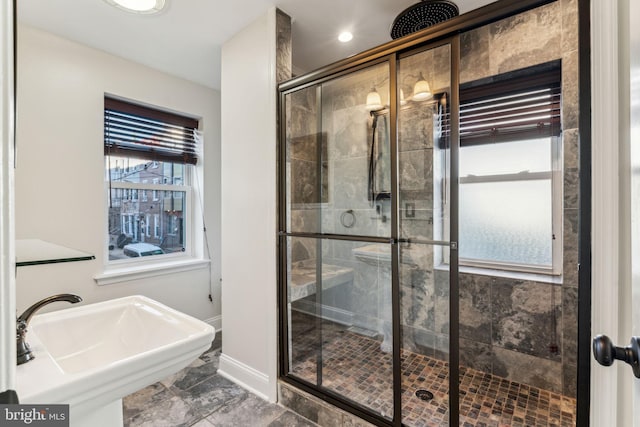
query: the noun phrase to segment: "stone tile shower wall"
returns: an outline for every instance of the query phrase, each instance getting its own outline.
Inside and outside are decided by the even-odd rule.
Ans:
[[[461,79],[462,83],[554,60],[561,59],[563,102],[562,106],[564,199],[563,208],[563,272],[561,285],[472,274],[460,273],[460,357],[463,364],[513,380],[574,396],[576,391],[578,252],[578,187],[579,181],[578,158],[578,51],[577,2],[573,0],[561,0],[474,30],[461,35]],[[549,346],[558,345],[557,353]]]

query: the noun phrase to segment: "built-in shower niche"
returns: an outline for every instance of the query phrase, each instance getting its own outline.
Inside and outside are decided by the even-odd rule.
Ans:
[[[306,207],[315,207],[321,203],[329,202],[328,173],[326,134],[319,133],[292,138],[290,156],[291,191],[290,198],[293,206],[302,209]]]

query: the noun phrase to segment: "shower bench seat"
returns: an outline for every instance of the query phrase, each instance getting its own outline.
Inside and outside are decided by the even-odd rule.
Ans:
[[[309,266],[303,265],[294,266],[291,271],[289,293],[289,303],[315,294],[317,290],[316,281],[316,266],[314,264]],[[353,269],[345,267],[329,264],[322,264],[322,290],[326,290],[340,285],[352,283],[354,276]]]

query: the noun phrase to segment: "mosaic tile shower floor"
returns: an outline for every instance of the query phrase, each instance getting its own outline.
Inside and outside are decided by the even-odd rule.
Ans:
[[[575,399],[545,390],[515,382],[465,367],[461,367],[460,394],[460,425],[467,427],[494,427],[575,426]],[[345,330],[323,324],[323,386],[388,417],[392,416],[392,363],[391,354],[380,352],[380,341]],[[401,356],[403,377],[402,394],[403,424],[414,427],[439,426],[448,426],[448,363],[408,351],[403,351]],[[305,333],[299,342],[294,342],[293,348],[297,350],[294,354],[293,374],[312,383],[316,380],[316,358],[310,345],[313,334]],[[416,396],[416,390],[427,390],[433,394],[433,399],[425,401]]]

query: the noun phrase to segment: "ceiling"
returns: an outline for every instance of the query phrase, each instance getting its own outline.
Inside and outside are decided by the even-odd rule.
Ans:
[[[220,89],[220,76],[221,46],[236,33],[266,12],[273,4],[292,17],[293,63],[295,72],[306,72],[384,43],[390,41],[389,31],[396,15],[419,0],[167,0],[168,8],[156,15],[139,15],[126,13],[109,5],[103,0],[17,0],[19,21],[58,35],[215,89]],[[455,0],[462,14],[496,0]],[[346,29],[355,34],[352,42],[342,43],[337,40],[338,34]]]

